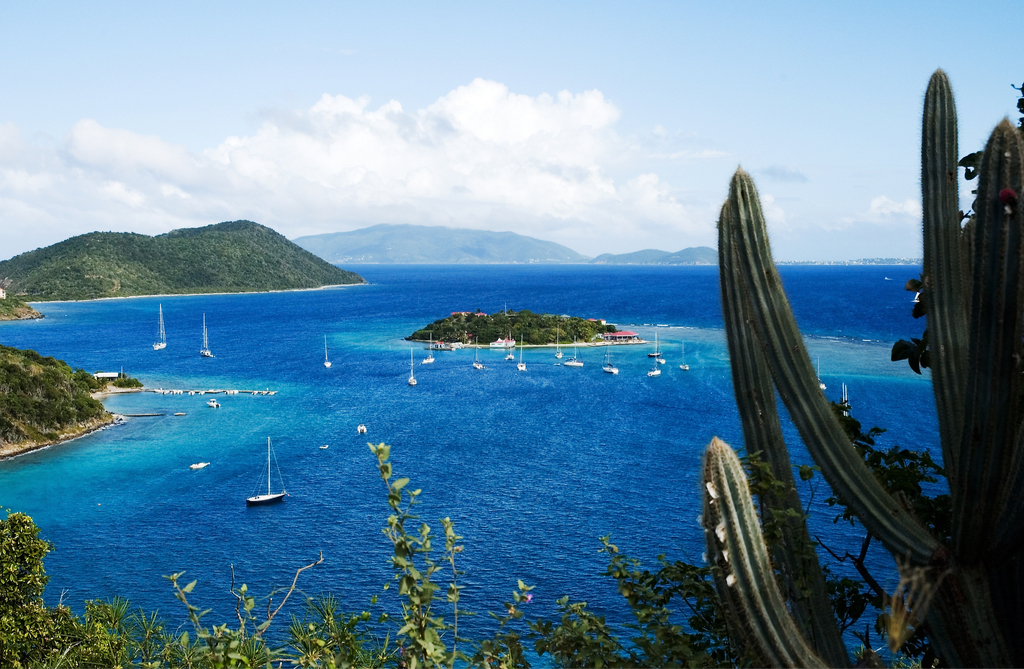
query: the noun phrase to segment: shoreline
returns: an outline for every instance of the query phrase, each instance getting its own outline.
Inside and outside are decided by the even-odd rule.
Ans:
[[[85,424],[81,424],[59,434],[56,440],[20,442],[16,444],[7,444],[0,447],[0,462],[16,458],[30,453],[65,444],[103,429],[114,424],[119,424],[125,420],[122,415],[107,412],[105,416],[94,419]]]
[[[653,344],[653,341],[639,340],[616,342],[590,342],[574,344],[557,344],[553,343],[537,345],[523,344],[522,348],[556,348],[558,345],[564,349],[575,347],[595,347],[625,345],[634,345]],[[488,344],[464,344],[461,348],[470,349],[468,348],[488,349],[498,351],[502,351],[521,348],[518,343],[515,347],[492,347]],[[427,341],[415,340],[405,340],[414,343],[427,344]]]
[[[282,289],[254,291],[209,292],[191,293],[153,294],[105,297],[76,300],[57,300],[27,301],[26,304],[35,305],[91,302],[95,301],[118,300],[158,297],[181,297],[215,295],[243,295],[311,291],[372,285],[367,280],[361,283],[341,284],[328,285],[310,288]]]

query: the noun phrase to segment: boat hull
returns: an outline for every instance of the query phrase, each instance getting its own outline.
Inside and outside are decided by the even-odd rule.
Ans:
[[[274,493],[276,494],[260,495],[252,497],[246,499],[247,506],[254,506],[274,504],[282,501],[287,493]]]

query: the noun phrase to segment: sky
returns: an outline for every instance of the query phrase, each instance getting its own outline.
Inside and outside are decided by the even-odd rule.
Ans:
[[[956,94],[961,155],[983,148],[989,132],[1005,116],[1017,121],[1015,86],[1024,81],[1019,2],[677,2],[373,2],[0,3],[0,260],[94,230],[148,234],[242,218],[262,223],[289,237],[353,230],[380,223],[405,223],[515,232],[563,244],[585,255],[716,245],[716,220],[732,174],[740,165],[754,176],[766,213],[774,255],[778,260],[840,260],[880,257],[920,257],[920,114],[927,81],[937,67],[947,71]],[[970,207],[972,184],[961,182],[962,208]]]

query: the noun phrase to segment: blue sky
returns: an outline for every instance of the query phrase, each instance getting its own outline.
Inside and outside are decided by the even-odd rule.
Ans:
[[[980,147],[1003,115],[1017,120],[1015,86],[1024,80],[1019,3],[695,3],[257,3],[41,3],[0,3],[0,259],[97,229],[150,234],[244,217],[268,225],[290,238],[391,222],[513,231],[558,242],[586,254],[715,245],[715,218],[737,164],[753,173],[766,207],[775,255],[782,260],[920,256],[919,119],[924,88],[935,67],[946,69],[958,97],[961,155]],[[969,187],[960,187],[964,208],[970,204]]]

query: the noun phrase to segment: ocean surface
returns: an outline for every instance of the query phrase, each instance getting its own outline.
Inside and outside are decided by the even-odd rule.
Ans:
[[[617,621],[628,611],[604,570],[599,537],[610,534],[620,549],[653,565],[657,555],[701,561],[699,466],[703,448],[714,435],[741,447],[720,312],[716,267],[559,266],[353,266],[371,285],[300,292],[139,298],[37,305],[45,320],[0,323],[0,344],[39,351],[90,371],[126,371],[150,388],[276,390],[276,395],[215,395],[222,408],[207,408],[207,396],[134,393],[104,400],[109,411],[159,414],[0,463],[0,506],[30,514],[56,548],[47,558],[47,600],[82,611],[84,600],[124,596],[178,624],[186,618],[163,575],[184,571],[199,582],[191,597],[218,623],[232,620],[231,571],[258,596],[290,583],[295,569],[324,555],[324,564],[303,573],[298,586],[305,594],[333,591],[348,610],[397,610],[397,592],[381,590],[391,579],[390,544],[381,532],[390,509],[367,442],[391,444],[395,472],[423,491],[417,513],[443,537],[438,519],[450,516],[467,547],[459,558],[464,607],[477,612],[500,611],[519,578],[536,587],[529,616],[553,616],[554,600],[566,594]],[[825,267],[783,267],[780,273],[830,399],[838,399],[844,382],[858,420],[889,429],[878,443],[939,452],[930,379],[888,359],[893,340],[920,335],[925,322],[914,320],[904,282],[919,275],[920,267]],[[434,365],[419,364],[426,351],[403,340],[411,331],[458,310],[498,311],[504,307],[603,319],[652,339],[657,331],[667,362],[658,378],[647,378],[649,345],[613,347],[619,376],[602,373],[603,348],[580,348],[584,368],[563,368],[550,349],[526,349],[522,373],[498,351],[480,351],[486,370],[472,370],[474,351],[436,352]],[[833,522],[823,486],[815,493],[811,529],[836,552],[860,548],[861,530]],[[266,467],[266,439],[271,437],[289,497],[277,506],[249,508],[244,504]],[[876,547],[871,563],[894,584],[891,558]],[[163,307],[168,344],[154,352],[159,304]],[[492,629],[486,615],[459,623],[470,634]],[[199,357],[205,313],[213,359]],[[808,460],[791,427],[788,436],[796,463]],[[418,386],[408,386],[411,347]],[[325,334],[334,366],[323,367]],[[683,343],[690,372],[679,370]],[[196,472],[188,466],[201,460],[212,464]]]

